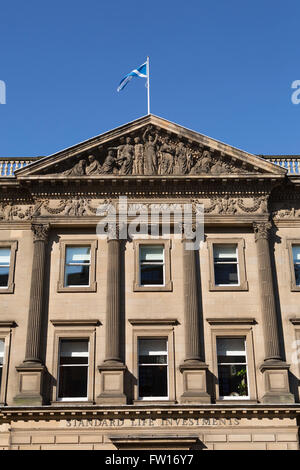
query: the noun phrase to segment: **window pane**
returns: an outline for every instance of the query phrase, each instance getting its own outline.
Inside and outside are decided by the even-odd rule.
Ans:
[[[78,340],[79,341],[62,340],[60,346],[60,364],[88,364],[88,341],[84,341]]]
[[[6,287],[8,286],[9,272],[9,267],[1,267],[0,265],[0,287]]]
[[[167,397],[168,395],[167,366],[139,366],[139,397]]]
[[[65,269],[65,286],[89,286],[89,277],[90,267],[86,265],[81,265],[77,266],[66,266]]]
[[[299,286],[300,286],[300,245],[294,245],[292,248],[293,252],[293,256],[294,264],[295,275],[296,285]]]
[[[163,285],[164,283],[164,269],[162,265],[158,266],[152,265],[143,265],[141,267],[140,280],[140,284],[143,285]]]
[[[167,355],[167,341],[166,339],[156,338],[151,338],[147,339],[140,339],[139,342],[139,355],[145,356],[162,355]]]
[[[0,365],[3,365],[4,353],[4,340],[0,340]]]
[[[88,369],[88,356],[89,342],[86,340],[61,340],[60,345],[60,356],[59,379],[59,398],[87,398]]]
[[[88,355],[88,341],[76,340],[61,340],[60,347],[60,352],[61,356],[67,356],[71,357],[86,356]]]
[[[238,337],[236,338],[217,338],[217,353],[219,357],[219,355],[226,356],[239,356],[244,355],[245,357],[245,338]]]
[[[219,388],[220,396],[248,396],[246,360],[245,342],[245,338],[217,338],[218,373],[219,381]],[[231,364],[233,363],[245,363],[240,365]],[[226,363],[232,363],[230,364],[226,365]]]
[[[87,388],[88,370],[87,366],[78,366],[72,367],[60,366],[59,385],[59,398],[87,398]]]
[[[295,273],[296,285],[300,285],[300,262],[299,264],[295,264],[294,266],[295,270]]]
[[[10,248],[0,248],[0,266],[6,265],[4,266],[6,266],[10,264],[10,255],[11,251]]]
[[[164,246],[162,245],[154,245],[150,246],[144,245],[145,246],[140,246],[140,261],[158,261],[163,262],[164,254]]]
[[[225,245],[218,244],[214,245],[213,249],[214,257],[215,260],[232,261],[237,261],[237,245],[223,244]]]
[[[139,364],[167,364],[167,339],[140,339],[139,342]]]
[[[74,246],[70,246],[66,248],[66,262],[67,264],[72,263],[89,263],[90,261],[90,246],[77,246],[79,247]]]
[[[220,396],[248,396],[247,373],[246,366],[240,365],[235,366],[235,365],[224,365],[218,366],[219,386],[219,390]]]
[[[2,373],[3,369],[4,353],[4,344],[5,344],[4,340],[0,340],[0,386],[1,388]]]
[[[292,249],[293,251],[293,258],[294,262],[300,262],[300,245],[293,245]]]
[[[214,265],[215,275],[215,284],[218,285],[230,285],[234,284],[234,285],[238,284],[238,268],[237,264],[233,264],[227,263],[225,264],[216,264]]]

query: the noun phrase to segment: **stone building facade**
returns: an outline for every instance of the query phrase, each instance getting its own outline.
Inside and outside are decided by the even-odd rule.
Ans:
[[[6,449],[299,449],[299,373],[298,345],[300,337],[300,175],[299,158],[255,156],[152,115],[149,115],[50,156],[24,160],[0,160],[0,448]],[[196,249],[187,249],[193,243],[204,215],[204,235]],[[191,216],[189,229],[185,230],[183,213]],[[169,211],[170,224],[162,217]],[[289,162],[290,166],[277,164],[279,160]]]

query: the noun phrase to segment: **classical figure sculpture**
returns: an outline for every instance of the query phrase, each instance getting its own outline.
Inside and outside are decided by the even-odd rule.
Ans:
[[[144,145],[144,175],[152,175],[157,174],[157,161],[156,146],[158,139],[158,135],[153,136],[151,132],[151,128],[148,127],[145,131],[143,135]]]
[[[144,148],[142,143],[141,142],[139,137],[135,137],[134,140],[135,143],[134,148],[133,173],[135,175],[142,175],[144,167],[143,169],[144,164],[143,157],[143,150]]]
[[[116,162],[121,164],[119,171],[120,176],[121,175],[128,175],[132,173],[133,165],[133,156],[134,148],[132,144],[131,143],[131,137],[127,137],[126,139],[126,143],[125,144],[120,147],[122,147],[119,155]]]
[[[109,147],[107,156],[104,162],[100,171],[101,174],[109,174],[113,173],[113,171],[116,165],[116,159],[114,155],[114,148],[110,148]]]
[[[169,137],[166,137],[164,142],[160,148],[161,158],[159,166],[159,174],[163,175],[167,175],[172,174],[174,165],[174,150],[170,142],[170,141]]]
[[[86,161],[87,160],[82,159],[70,169],[63,172],[62,175],[67,176],[81,176],[85,175]]]
[[[226,163],[222,161],[216,161],[212,166],[210,170],[211,174],[216,174],[216,175],[224,173],[229,173],[230,171],[230,169]]]
[[[182,175],[186,174],[188,169],[187,164],[187,154],[186,149],[182,141],[177,144],[175,155],[175,163],[174,174]]]
[[[94,155],[90,155],[88,156],[88,160],[89,164],[86,167],[86,175],[90,175],[99,174],[101,171],[101,164],[96,159]]]
[[[191,168],[190,175],[206,174],[209,172],[211,165],[211,155],[209,151],[205,150],[206,151],[203,151],[202,155],[198,160],[197,158],[195,165]]]

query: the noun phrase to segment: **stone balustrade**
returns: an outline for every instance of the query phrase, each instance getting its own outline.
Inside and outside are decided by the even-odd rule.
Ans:
[[[300,175],[300,155],[291,155],[293,156],[286,155],[270,156],[262,155],[258,155],[261,157],[275,164],[287,169],[289,175]]]
[[[13,158],[0,158],[0,177],[13,177],[16,170],[22,168],[26,166],[30,163],[34,161],[34,160],[39,157],[28,157],[24,158],[20,157],[17,157]]]

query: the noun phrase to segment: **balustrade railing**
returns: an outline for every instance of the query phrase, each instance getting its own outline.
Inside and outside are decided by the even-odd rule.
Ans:
[[[294,175],[296,176],[300,176],[300,155],[287,156],[283,155],[273,156],[261,155],[259,156],[275,164],[287,169],[290,176]]]
[[[13,177],[16,170],[22,168],[26,166],[37,158],[39,157],[30,157],[24,158],[20,157],[20,158],[16,157],[18,158],[0,158],[0,177]]]

